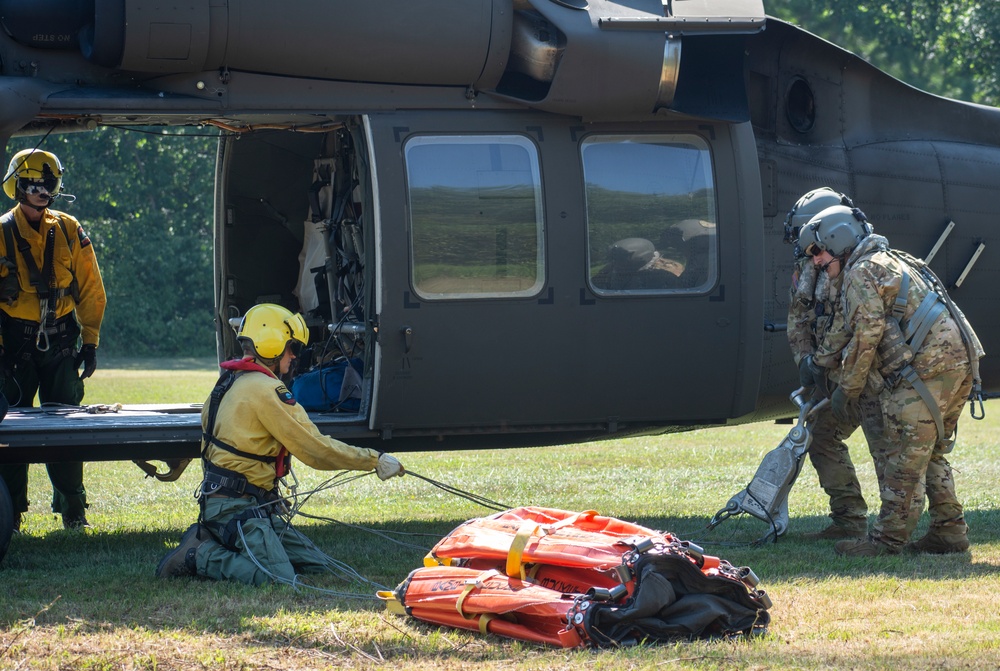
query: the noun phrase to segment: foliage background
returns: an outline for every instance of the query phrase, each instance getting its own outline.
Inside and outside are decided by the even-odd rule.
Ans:
[[[215,352],[213,309],[213,185],[218,136],[195,128],[170,130],[101,128],[93,132],[56,136],[15,138],[8,145],[8,155],[36,145],[57,155],[64,166],[63,192],[77,196],[75,201],[60,197],[53,207],[77,217],[94,243],[108,295],[108,305],[101,333],[101,356],[152,357],[183,356],[212,356]]]
[[[995,0],[964,0],[960,2],[939,2],[935,0],[765,0],[765,9],[768,14],[795,24],[848,49],[901,80],[931,93],[989,105],[997,105],[1000,100],[1000,4]]]
[[[166,131],[144,128],[122,129],[102,128],[94,132],[60,136],[15,138],[7,148],[8,155],[36,144],[57,154],[66,166],[65,190],[79,197],[74,203],[60,201],[56,206],[79,218],[95,243],[109,296],[109,305],[102,331],[101,355],[119,357],[213,356],[215,351],[213,315],[212,242],[213,190],[217,135],[199,128]],[[767,14],[795,23],[857,54],[900,79],[932,93],[990,105],[1000,103],[1000,1],[987,0],[941,3],[930,0],[765,0]]]

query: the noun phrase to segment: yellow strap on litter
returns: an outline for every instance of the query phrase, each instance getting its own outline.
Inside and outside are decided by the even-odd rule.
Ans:
[[[591,518],[598,515],[598,512],[594,510],[586,510],[573,515],[553,524],[549,526],[549,529],[554,530],[575,524],[578,520]]]
[[[488,633],[488,623],[497,616],[493,614],[486,613],[481,615],[478,621],[480,633],[484,635]]]
[[[451,566],[453,565],[453,559],[448,557],[441,558],[436,556],[432,553],[428,553],[423,560],[424,567]]]
[[[481,587],[483,581],[495,575],[499,575],[499,571],[492,569],[482,573],[474,579],[467,580],[464,588],[456,603],[456,611],[466,619],[472,619],[475,615],[466,615],[463,611],[463,603],[466,597],[475,589]]]
[[[506,564],[506,575],[510,577],[520,577],[523,581],[525,578],[522,560],[523,551],[534,532],[539,529],[539,525],[535,522],[526,519],[519,528],[509,549]]]
[[[377,591],[376,596],[384,601],[389,612],[396,615],[406,615],[406,611],[404,605],[397,600],[394,592],[390,591]]]
[[[456,602],[456,611],[466,619],[470,619],[474,616],[466,615],[463,611],[463,604],[466,597],[472,590],[476,588],[477,584],[475,581],[468,581],[463,589],[463,590]]]

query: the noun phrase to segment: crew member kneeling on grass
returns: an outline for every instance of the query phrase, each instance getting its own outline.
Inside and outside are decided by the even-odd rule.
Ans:
[[[200,520],[185,531],[178,548],[166,555],[157,568],[157,577],[202,576],[215,579],[228,579],[254,585],[294,581],[296,572],[313,573],[327,570],[330,560],[282,516],[287,511],[277,491],[278,478],[284,474],[289,454],[319,470],[374,470],[382,481],[405,472],[399,461],[390,455],[351,446],[322,435],[279,378],[287,373],[301,347],[308,344],[308,330],[302,317],[274,304],[260,304],[248,310],[236,334],[246,356],[222,363],[223,373],[202,411],[203,440],[202,451],[204,478],[199,492]]]

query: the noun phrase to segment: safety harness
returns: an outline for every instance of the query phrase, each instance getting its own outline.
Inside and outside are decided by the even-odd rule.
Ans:
[[[907,380],[927,406],[935,422],[939,440],[946,440],[941,411],[938,404],[911,364],[913,358],[922,346],[933,325],[946,310],[958,326],[967,351],[973,379],[973,387],[969,396],[973,418],[980,419],[984,416],[982,405],[982,386],[979,369],[979,357],[975,345],[975,337],[964,317],[951,300],[939,279],[923,261],[897,250],[885,249],[888,253],[902,263],[904,267],[916,271],[921,280],[927,285],[927,292],[909,320],[904,321],[911,275],[904,269],[902,273],[900,288],[886,321],[887,327],[880,350],[883,357],[883,370],[888,385],[893,386],[901,379]],[[978,400],[981,414],[976,414],[975,405]]]
[[[69,286],[61,288],[57,287],[54,267],[55,227],[51,227],[47,232],[43,254],[43,264],[40,270],[31,252],[31,246],[21,235],[17,226],[13,211],[8,211],[0,220],[2,225],[7,253],[3,260],[8,269],[8,274],[16,279],[3,291],[3,297],[10,305],[17,299],[20,289],[17,268],[17,253],[13,250],[18,249],[28,271],[29,281],[36,291],[40,305],[39,324],[29,323],[35,334],[37,350],[44,352],[50,349],[50,336],[60,333],[65,327],[61,329],[55,317],[55,301],[69,294],[78,303],[80,298],[78,281],[71,263],[70,270],[72,280]],[[68,231],[62,217],[54,214],[70,248],[72,244]]]
[[[276,490],[278,480],[288,472],[290,456],[283,446],[277,456],[258,455],[241,450],[221,440],[214,435],[216,418],[221,401],[237,379],[247,372],[258,372],[274,377],[271,371],[248,358],[224,362],[220,365],[224,370],[210,396],[201,452],[204,476],[197,495],[201,511],[199,520],[228,549],[238,552],[239,525],[246,520],[268,518],[280,504],[281,499]],[[217,466],[207,458],[209,444],[242,458],[275,465],[275,485],[270,489],[261,488],[249,482],[245,476],[237,472]],[[217,495],[236,498],[253,498],[257,504],[230,519],[225,526],[205,521],[205,507],[207,497]]]

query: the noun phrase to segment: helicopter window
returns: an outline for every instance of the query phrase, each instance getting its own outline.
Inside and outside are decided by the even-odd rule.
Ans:
[[[419,136],[409,140],[404,148],[408,185],[413,287],[418,296],[429,299],[524,296],[538,294],[544,282],[542,201],[537,149],[529,139],[521,136]]]
[[[815,99],[812,91],[805,79],[796,76],[789,86],[786,98],[786,112],[787,118],[792,127],[800,133],[806,133],[812,129],[815,123],[816,111]]]
[[[714,286],[718,273],[718,254],[715,195],[710,152],[706,143],[696,136],[680,135],[587,136],[581,147],[586,185],[590,285],[597,294],[704,293]]]

